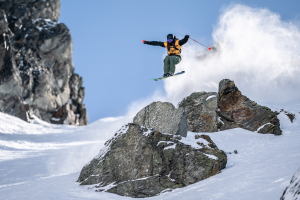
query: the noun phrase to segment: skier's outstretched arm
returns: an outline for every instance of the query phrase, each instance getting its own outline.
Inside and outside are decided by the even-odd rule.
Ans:
[[[181,46],[185,44],[188,40],[190,36],[188,35],[186,35],[183,39],[179,41],[179,45]]]
[[[144,44],[153,45],[154,46],[158,46],[165,47],[163,42],[153,41],[144,41]]]

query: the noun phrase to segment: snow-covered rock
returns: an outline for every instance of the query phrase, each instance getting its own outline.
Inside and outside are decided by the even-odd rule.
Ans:
[[[282,200],[299,200],[300,198],[300,167],[296,173],[295,173],[290,182],[290,184],[286,189],[283,194],[283,196],[279,199]]]
[[[217,174],[220,170],[225,168],[227,161],[227,157],[224,151],[218,149],[209,136],[205,135],[195,137],[194,134],[187,138],[176,135],[169,134],[165,134],[145,128],[143,128],[136,124],[127,124],[118,131],[113,138],[106,142],[105,146],[95,158],[83,168],[78,179],[81,185],[90,185],[98,191],[105,191],[118,194],[123,196],[138,197],[148,197],[156,195],[167,189],[170,190],[187,186],[200,181]]]

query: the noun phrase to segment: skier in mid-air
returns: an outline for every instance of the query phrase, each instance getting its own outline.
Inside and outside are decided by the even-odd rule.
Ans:
[[[165,57],[164,62],[164,72],[163,77],[166,77],[173,76],[175,72],[175,65],[181,62],[181,46],[185,44],[188,40],[189,39],[189,35],[186,35],[182,40],[178,40],[173,34],[169,34],[168,36],[167,34],[167,42],[149,41],[143,40],[144,44],[152,45],[155,46],[159,46],[167,48],[168,52],[168,55]]]

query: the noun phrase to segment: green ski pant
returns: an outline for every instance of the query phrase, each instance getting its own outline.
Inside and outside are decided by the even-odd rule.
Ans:
[[[179,63],[180,63],[181,59],[179,56],[171,56],[167,55],[164,60],[164,74],[168,73],[169,72],[174,73],[175,71],[175,65]]]

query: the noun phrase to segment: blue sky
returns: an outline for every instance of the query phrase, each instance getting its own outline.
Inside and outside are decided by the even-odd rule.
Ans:
[[[244,0],[236,1],[218,0],[210,1],[188,0],[183,1],[157,0],[146,1],[134,0],[119,1],[115,0],[100,1],[90,0],[85,1],[73,0],[61,0],[61,13],[59,21],[66,24],[70,30],[72,35],[74,48],[73,59],[76,73],[83,77],[86,94],[84,102],[86,104],[90,123],[100,118],[120,116],[126,114],[127,108],[133,101],[149,97],[157,90],[164,92],[164,81],[154,82],[149,79],[162,76],[163,57],[166,52],[164,48],[146,45],[142,43],[143,38],[150,41],[165,41],[167,34],[172,33],[181,39],[186,34],[208,46],[213,42],[212,33],[223,10],[233,4],[242,4],[254,8],[265,8],[280,15],[282,21],[292,21],[297,23],[300,18],[300,0],[281,1],[267,0],[262,1],[254,0]],[[199,50],[204,50],[199,44]],[[189,43],[194,43],[190,39]]]

